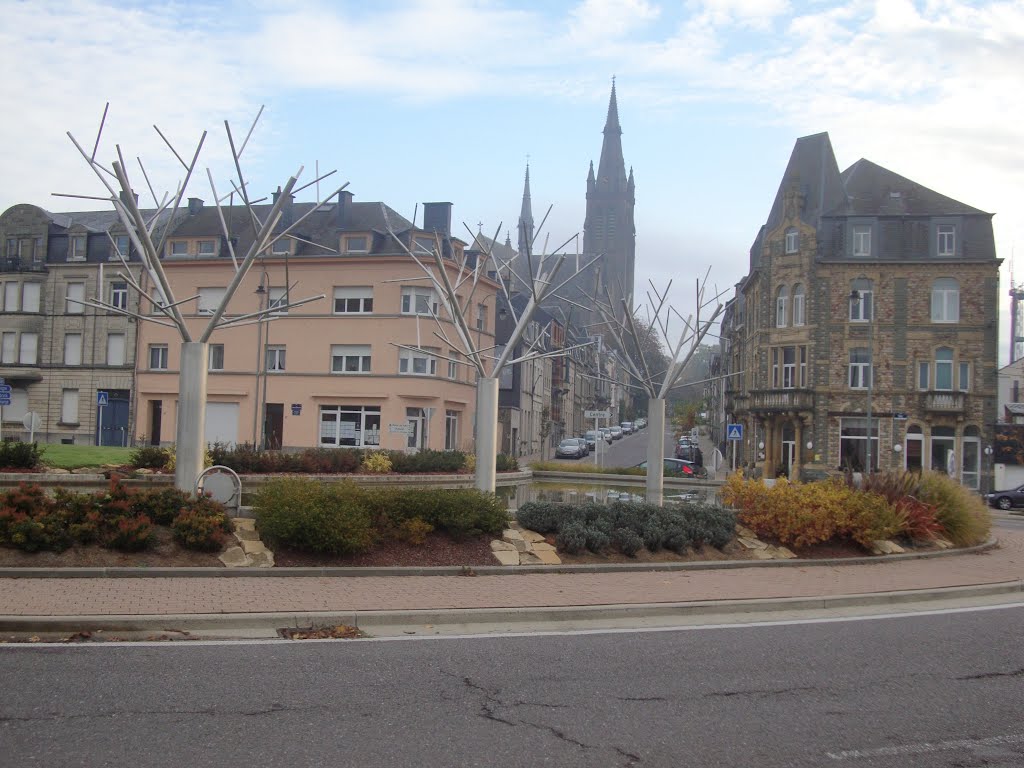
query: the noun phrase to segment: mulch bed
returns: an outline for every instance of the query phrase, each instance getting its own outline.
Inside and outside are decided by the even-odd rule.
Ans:
[[[63,567],[223,567],[218,558],[219,553],[199,552],[182,548],[174,541],[172,532],[163,526],[154,526],[156,544],[153,548],[139,552],[122,552],[95,546],[75,545],[63,552],[46,552],[28,553],[9,547],[0,547],[0,567],[56,568]]]
[[[491,536],[479,536],[456,539],[444,533],[431,533],[423,544],[416,545],[394,540],[386,540],[368,552],[354,555],[337,555],[306,553],[282,548],[274,550],[275,566],[330,567],[380,567],[403,566],[411,567],[497,565],[490,548]]]

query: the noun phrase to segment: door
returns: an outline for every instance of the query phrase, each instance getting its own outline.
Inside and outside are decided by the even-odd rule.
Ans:
[[[787,478],[791,478],[795,457],[796,444],[795,439],[795,428],[791,425],[785,425],[782,431],[782,468]]]
[[[161,442],[162,404],[162,400],[151,400],[149,403],[149,445],[159,446]]]
[[[284,403],[267,403],[265,406],[263,439],[265,449],[278,450],[282,448],[283,436]]]
[[[412,430],[408,436],[407,447],[414,450],[420,450],[426,445],[425,428],[426,420],[424,410],[420,408],[407,408],[407,422]]]
[[[933,427],[931,439],[931,469],[938,472],[942,472],[954,477],[957,475],[955,463],[951,459],[955,445],[955,432],[953,427]]]
[[[238,442],[239,403],[206,403],[206,409],[204,441],[208,443],[220,442],[233,445]]]
[[[102,446],[127,446],[128,438],[129,400],[130,396],[128,390],[105,390],[108,394],[108,403],[104,406],[97,406],[97,421],[99,425],[98,444]]]

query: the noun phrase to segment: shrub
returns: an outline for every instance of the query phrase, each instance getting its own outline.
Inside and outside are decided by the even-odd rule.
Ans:
[[[587,549],[595,553],[602,553],[610,547],[611,541],[611,536],[604,529],[594,526],[589,526],[585,528],[585,539]]]
[[[943,534],[944,530],[936,515],[936,508],[932,505],[913,497],[907,497],[894,503],[894,510],[901,520],[901,532],[913,540],[932,540]]]
[[[159,470],[164,469],[168,463],[170,456],[167,450],[158,446],[139,446],[132,451],[129,458],[129,462],[132,467]]]
[[[267,483],[257,493],[253,506],[258,528],[268,542],[305,551],[347,554],[365,551],[375,540],[370,514],[366,508],[364,496],[354,484],[347,483],[329,486],[302,478],[285,478]]]
[[[933,472],[924,472],[921,478],[920,489],[920,500],[934,506],[936,518],[944,530],[946,536],[957,546],[970,546],[982,543],[987,539],[991,525],[991,518],[988,510],[979,497],[943,473]]]
[[[176,468],[176,445],[171,445],[165,449],[168,458],[164,467],[168,472],[173,472]],[[208,468],[213,465],[212,456],[208,445],[204,450],[203,461],[203,467]]]
[[[629,557],[634,557],[639,550],[644,546],[644,541],[635,531],[629,528],[617,528],[612,532],[611,542],[621,553]]]
[[[396,538],[414,545],[420,545],[424,544],[429,533],[434,530],[434,526],[417,517],[405,520],[398,527],[396,531]]]
[[[412,454],[396,451],[389,452],[394,471],[402,474],[415,473],[444,472],[452,473],[459,472],[465,464],[465,454],[460,451],[441,451],[425,449]]]
[[[515,514],[517,520],[522,527],[544,534],[558,531],[560,522],[567,505],[548,502],[527,502],[519,507]]]
[[[516,457],[507,454],[499,453],[496,458],[496,472],[511,472],[519,470],[519,465]]]
[[[363,472],[373,474],[384,474],[392,471],[392,462],[388,454],[383,451],[375,451],[365,455],[360,468]]]
[[[729,510],[701,504],[684,504],[666,508],[667,514],[681,518],[687,524],[692,546],[708,545],[717,548],[725,546],[735,536],[735,514]]]
[[[222,505],[205,497],[189,500],[188,505],[175,517],[171,526],[174,539],[187,549],[203,551],[218,551],[223,548],[233,528],[231,521]]]
[[[475,473],[476,465],[476,458],[475,453],[464,453],[464,459],[463,468],[466,472]]]
[[[165,526],[171,525],[182,509],[194,503],[193,497],[188,493],[173,487],[140,490],[132,494],[130,500],[130,507],[132,512],[137,515],[143,514],[150,518],[155,524]]]
[[[574,555],[580,554],[586,550],[587,546],[587,530],[581,521],[573,521],[562,528],[556,539],[557,548]]]
[[[119,517],[105,520],[106,533],[103,542],[105,547],[122,551],[139,551],[150,547],[153,542],[153,528],[148,516],[143,515],[136,517]]]
[[[13,469],[37,469],[45,449],[40,449],[36,443],[28,443],[17,441],[2,441],[0,445],[0,468]]]
[[[644,524],[641,535],[644,545],[651,553],[656,552],[662,548],[665,537],[665,530],[659,518],[651,516]]]

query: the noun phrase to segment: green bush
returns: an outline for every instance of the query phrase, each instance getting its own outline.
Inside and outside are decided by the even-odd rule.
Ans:
[[[629,557],[634,557],[639,550],[644,546],[644,542],[640,535],[630,528],[617,528],[612,532],[611,542],[621,553]]]
[[[511,472],[519,470],[519,465],[516,457],[502,453],[497,455],[496,460],[496,472]]]
[[[426,449],[411,454],[400,451],[388,451],[392,464],[393,471],[404,474],[425,473],[437,472],[456,473],[463,469],[465,462],[465,454],[460,451],[441,451]]]
[[[566,524],[559,532],[556,538],[556,542],[557,548],[562,550],[569,554],[577,555],[585,551],[587,547],[587,530],[583,523],[579,521],[573,521]]]
[[[550,502],[527,502],[519,507],[515,514],[516,519],[522,527],[542,534],[558,532],[561,519],[564,515],[567,505]]]
[[[155,524],[165,526],[172,525],[176,518],[182,510],[194,504],[196,500],[188,493],[173,487],[146,489],[135,492],[130,496],[130,507],[133,513],[139,515],[143,514],[149,517]]]
[[[377,528],[384,532],[397,528],[408,520],[419,519],[429,524],[435,529],[444,531],[456,537],[476,535],[483,533],[498,535],[508,524],[508,512],[504,505],[496,496],[473,489],[427,489],[377,488],[364,490],[364,502],[370,511]]]
[[[982,543],[987,540],[991,526],[991,517],[988,509],[979,497],[942,472],[923,472],[919,488],[920,500],[935,507],[936,518],[944,530],[946,537],[958,546],[970,546]]]
[[[170,458],[170,454],[167,449],[156,446],[139,446],[132,451],[129,457],[129,463],[132,467],[159,470],[164,469],[167,465]]]
[[[659,517],[651,516],[644,522],[642,530],[640,534],[646,549],[653,553],[658,551],[662,548],[665,537],[665,531],[663,526]]]
[[[233,529],[232,523],[223,505],[206,497],[195,499],[189,499],[186,505],[175,517],[171,525],[174,539],[187,549],[203,551],[218,551],[222,549]]]
[[[365,505],[364,494],[353,484],[325,485],[312,480],[297,478],[285,478],[267,483],[257,493],[253,506],[258,528],[262,536],[273,545],[282,545],[304,551],[350,554],[364,551],[371,546],[375,538],[370,514]]]
[[[36,443],[28,443],[17,441],[1,441],[0,446],[0,468],[7,469],[36,469],[40,464],[40,459],[45,450],[40,448]]]

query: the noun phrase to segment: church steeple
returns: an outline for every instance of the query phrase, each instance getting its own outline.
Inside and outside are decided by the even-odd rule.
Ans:
[[[518,238],[519,254],[524,255],[529,247],[531,250],[534,237],[534,225],[530,187],[529,163],[526,168],[520,218],[518,224]]]
[[[598,168],[598,185],[608,189],[620,189],[625,186],[626,178],[621,139],[622,131],[619,121],[615,83],[613,78],[612,86],[605,126],[603,130],[604,136],[601,155]]]

